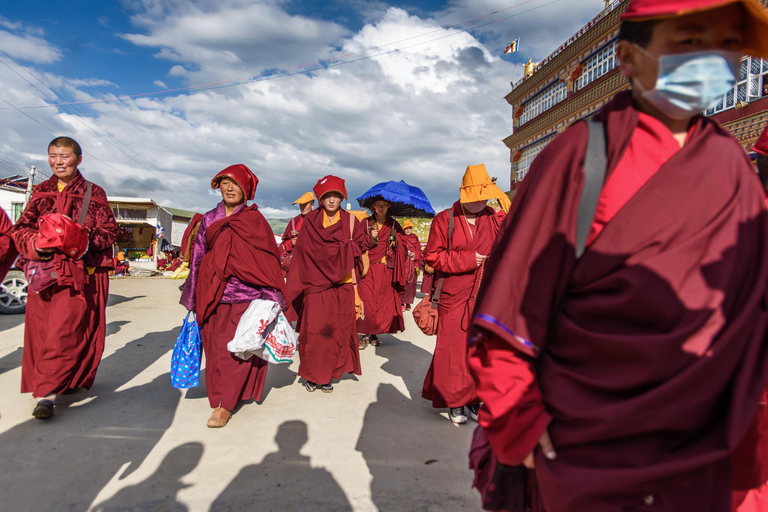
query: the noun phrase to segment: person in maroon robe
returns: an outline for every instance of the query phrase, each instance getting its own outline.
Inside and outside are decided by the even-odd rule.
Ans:
[[[394,333],[404,330],[404,321],[401,308],[402,296],[407,279],[407,251],[403,237],[404,233],[399,223],[393,218],[386,215],[391,204],[377,196],[371,202],[371,209],[374,213],[363,221],[364,228],[369,231],[378,230],[379,243],[369,251],[368,257],[370,264],[368,272],[359,281],[359,293],[365,309],[364,317],[357,320],[357,331],[362,334],[358,345],[359,349],[365,349],[369,343],[373,346],[381,345],[377,334]]]
[[[282,236],[284,250],[288,253],[291,253],[293,249],[306,217],[313,209],[315,205],[315,195],[311,192],[307,192],[292,203],[299,206],[300,213],[289,222]]]
[[[450,408],[449,417],[452,422],[458,424],[466,423],[467,418],[464,407],[467,406],[470,415],[475,419],[479,401],[473,380],[467,365],[466,335],[476,294],[483,275],[484,262],[499,231],[498,219],[493,209],[487,205],[488,198],[478,192],[479,187],[469,183],[491,181],[484,166],[469,166],[465,174],[461,190],[461,199],[454,204],[451,209],[440,212],[432,222],[429,238],[424,253],[424,261],[437,272],[435,283],[444,278],[438,309],[437,339],[432,361],[423,385],[422,397],[431,401],[434,408]],[[454,224],[452,237],[448,237],[451,214]]]
[[[193,246],[189,278],[185,282],[180,303],[195,314],[201,333],[206,363],[205,368],[206,389],[212,412],[207,424],[209,428],[223,428],[232,417],[232,411],[240,400],[261,400],[268,365],[266,361],[256,356],[244,361],[227,350],[227,345],[234,337],[239,321],[253,300],[260,299],[277,302],[285,310],[284,285],[273,232],[256,205],[247,205],[247,200],[253,200],[258,182],[257,178],[244,164],[235,164],[221,171],[211,180],[211,188],[221,190],[222,202],[204,215]]]
[[[5,210],[0,209],[0,281],[2,281],[14,263],[18,255],[11,233],[13,225]]]
[[[410,310],[416,295],[419,272],[423,268],[421,242],[418,237],[413,231],[414,224],[409,220],[405,220],[403,224],[404,240],[407,251],[407,262],[406,281],[402,301],[405,310]]]
[[[488,510],[516,510],[507,504],[523,505],[523,500],[503,493],[526,487],[508,475],[520,475],[509,467],[524,464],[534,471],[537,496],[546,512],[636,510],[724,512],[731,510],[732,455],[752,421],[768,377],[766,289],[768,285],[768,216],[763,192],[739,143],[715,122],[700,115],[705,98],[694,91],[690,104],[671,101],[661,74],[680,83],[680,61],[689,63],[686,82],[707,84],[732,66],[719,50],[742,50],[768,57],[768,16],[754,3],[695,0],[632,0],[623,16],[617,51],[622,73],[632,81],[633,90],[617,94],[594,118],[603,124],[606,138],[607,172],[583,255],[576,259],[576,235],[586,152],[589,128],[577,122],[551,142],[536,159],[516,197],[488,262],[469,333],[470,365],[482,403],[479,418],[492,451],[497,463],[492,479],[482,473],[495,465],[474,463]],[[700,57],[716,64],[701,74],[695,64]]]
[[[36,186],[28,204],[12,230],[14,242],[21,255],[18,264],[23,267],[29,262],[51,261],[57,276],[52,285],[37,293],[29,293],[26,307],[21,391],[40,399],[32,413],[37,419],[53,417],[56,394],[75,392],[80,388],[91,389],[104,349],[106,333],[106,306],[109,285],[108,272],[113,269],[112,246],[116,239],[118,228],[104,189],[91,183],[91,194],[84,225],[87,232],[87,253],[75,258],[59,249],[38,245],[40,222],[50,216],[60,214],[69,219],[79,219],[88,184],[77,168],[83,160],[80,144],[68,137],[57,137],[48,146],[48,159],[53,175],[50,179]]]
[[[768,385],[763,391],[757,414],[743,440],[733,455],[734,474],[734,488],[732,504],[734,512],[757,512],[768,510]],[[766,195],[766,202],[768,206],[768,126],[751,149],[757,154],[756,161],[757,170]]]
[[[308,213],[294,251],[292,267],[287,279],[288,299],[299,318],[299,376],[303,379],[306,390],[313,393],[319,386],[325,394],[334,391],[332,380],[341,378],[344,373],[362,374],[358,349],[356,323],[356,280],[355,267],[359,265],[362,253],[376,246],[374,239],[378,234],[375,229],[369,232],[355,216],[341,209],[341,203],[347,196],[344,180],[334,176],[326,176],[318,181],[314,188],[315,197],[320,198],[320,208]]]

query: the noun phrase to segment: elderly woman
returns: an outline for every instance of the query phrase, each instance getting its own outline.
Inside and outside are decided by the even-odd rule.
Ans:
[[[466,423],[467,419],[464,406],[468,406],[470,416],[477,420],[478,399],[474,382],[468,368],[466,338],[475,295],[481,281],[484,261],[488,256],[499,229],[499,218],[493,208],[487,206],[488,199],[496,199],[502,205],[502,209],[508,209],[509,199],[492,181],[487,173],[484,164],[468,167],[463,178],[459,200],[450,209],[439,213],[432,222],[429,238],[424,254],[427,271],[437,271],[435,285],[444,277],[438,309],[439,318],[436,343],[433,359],[424,383],[422,397],[433,402],[433,408],[450,408],[450,419],[454,424]],[[452,234],[448,233],[453,224]]]
[[[244,362],[227,350],[227,343],[233,339],[239,320],[254,299],[272,300],[285,307],[283,288],[284,284],[273,232],[256,205],[247,206],[247,200],[252,200],[259,180],[245,165],[237,164],[224,169],[212,179],[211,188],[220,190],[223,199],[215,208],[204,215],[192,249],[191,269],[180,302],[189,310],[195,312],[200,326],[206,363],[205,376],[207,394],[213,411],[207,423],[210,428],[224,427],[232,416],[231,412],[240,400],[261,399],[267,371],[267,362],[255,356]]]

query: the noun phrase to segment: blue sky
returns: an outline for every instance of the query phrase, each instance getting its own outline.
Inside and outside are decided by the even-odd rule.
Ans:
[[[110,195],[150,197],[165,205],[204,211],[219,201],[209,187],[210,177],[232,163],[246,163],[261,179],[255,200],[269,217],[291,215],[290,203],[327,173],[345,178],[353,198],[380,181],[403,179],[424,189],[436,208],[447,208],[458,196],[458,188],[465,166],[482,162],[501,183],[509,183],[509,154],[501,140],[511,133],[511,108],[502,100],[529,57],[539,61],[601,10],[603,0],[527,0],[365,1],[126,0],[118,2],[88,0],[76,2],[6,3],[0,17],[0,149],[0,175],[32,164],[50,174],[45,158],[46,144],[55,135],[72,135],[84,146],[83,174],[105,187]],[[298,74],[217,89],[189,90],[112,102],[102,100],[233,79],[339,57],[350,52],[356,55],[341,60],[368,58],[328,69],[300,68]],[[520,36],[521,53],[502,56],[505,44]],[[48,106],[61,101],[48,88],[70,101],[97,103],[75,106]],[[481,20],[446,30],[441,28],[481,16]],[[463,30],[511,15],[517,16],[484,27]],[[399,51],[388,53],[365,51],[372,47]]]

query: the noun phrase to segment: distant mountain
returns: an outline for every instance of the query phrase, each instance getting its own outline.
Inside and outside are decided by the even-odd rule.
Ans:
[[[273,231],[277,235],[282,235],[291,219],[266,219]]]

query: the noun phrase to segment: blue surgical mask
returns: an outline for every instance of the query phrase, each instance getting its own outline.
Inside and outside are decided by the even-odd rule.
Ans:
[[[642,52],[658,61],[659,75],[654,89],[645,91],[639,81],[635,80],[635,86],[642,92],[642,96],[670,118],[681,120],[691,118],[705,110],[716,106],[723,96],[733,88],[741,56],[738,52],[724,51],[717,50],[657,56],[636,45]]]

